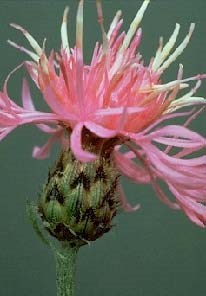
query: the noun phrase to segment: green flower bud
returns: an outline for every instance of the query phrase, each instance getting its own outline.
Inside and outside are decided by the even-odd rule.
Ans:
[[[104,156],[99,157],[96,161],[88,163],[82,163],[74,158],[70,150],[63,152],[55,166],[49,174],[47,182],[44,186],[39,200],[38,209],[46,228],[52,236],[56,237],[60,241],[67,241],[72,245],[79,246],[89,241],[94,241],[110,230],[112,226],[111,222],[117,211],[119,204],[119,198],[117,188],[119,176],[112,159]]]

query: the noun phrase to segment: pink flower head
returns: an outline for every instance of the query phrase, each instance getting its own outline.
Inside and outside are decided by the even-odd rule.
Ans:
[[[114,139],[111,153],[120,172],[137,183],[151,184],[161,200],[173,209],[182,209],[191,220],[200,226],[205,227],[206,223],[206,156],[194,156],[193,153],[205,149],[206,139],[197,133],[188,129],[188,125],[191,121],[202,109],[182,112],[175,112],[183,107],[205,104],[205,98],[193,96],[205,75],[197,75],[183,80],[183,65],[179,66],[177,78],[163,85],[161,78],[162,74],[177,57],[181,54],[188,44],[194,28],[194,23],[190,27],[188,33],[180,45],[176,46],[176,40],[181,26],[177,23],[174,30],[166,45],[160,37],[159,46],[155,55],[147,66],[137,50],[141,40],[142,31],[139,25],[150,0],[145,0],[136,15],[127,33],[120,31],[122,24],[121,11],[117,12],[107,33],[104,28],[101,1],[96,0],[99,23],[102,31],[103,40],[102,44],[96,43],[90,65],[83,64],[83,0],[79,0],[76,23],[76,46],[70,49],[67,32],[67,22],[68,8],[65,9],[61,29],[62,46],[58,54],[53,51],[47,56],[45,51],[27,31],[18,25],[12,24],[13,27],[21,31],[28,40],[34,52],[9,41],[15,47],[28,54],[33,59],[24,63],[32,79],[42,94],[51,111],[46,113],[35,110],[26,80],[23,81],[22,95],[23,107],[19,106],[10,99],[7,93],[7,78],[0,96],[0,139],[2,139],[17,126],[28,123],[34,124],[47,133],[51,134],[49,141],[42,147],[34,147],[33,156],[37,158],[44,158],[48,156],[51,145],[56,140],[60,141],[64,149],[70,147],[77,159],[83,162],[92,161],[98,156],[94,153],[86,150],[84,143],[86,130],[93,135],[106,141]],[[183,126],[167,124],[167,120],[185,116],[189,117]],[[160,181],[164,181],[175,198],[174,202],[169,199],[160,187]],[[126,200],[120,187],[122,207],[128,211],[136,210],[139,206],[132,207]],[[196,81],[196,85],[183,95],[179,96],[179,90],[187,88],[190,81]],[[120,152],[121,145],[126,145],[129,151],[125,153]],[[67,140],[68,134],[69,130],[69,144]]]

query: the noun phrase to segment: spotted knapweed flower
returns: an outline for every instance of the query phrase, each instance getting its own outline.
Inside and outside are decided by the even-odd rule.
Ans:
[[[205,99],[194,95],[205,75],[197,75],[183,80],[183,65],[179,66],[178,77],[164,85],[161,80],[162,74],[187,46],[195,26],[191,24],[188,33],[180,45],[176,46],[176,40],[181,26],[177,23],[174,30],[166,45],[160,37],[159,46],[155,55],[147,66],[137,50],[141,40],[142,31],[139,25],[150,0],[145,0],[133,20],[127,33],[120,31],[122,24],[121,11],[117,12],[107,33],[104,28],[101,4],[100,0],[96,1],[99,22],[103,38],[102,44],[96,43],[90,64],[84,64],[83,57],[83,0],[80,0],[76,19],[76,45],[70,49],[67,32],[67,23],[68,7],[64,12],[61,33],[62,44],[59,52],[52,51],[47,57],[44,43],[42,48],[27,30],[15,24],[10,24],[16,29],[21,31],[28,40],[34,52],[9,41],[15,47],[28,54],[33,61],[25,61],[24,65],[52,112],[46,113],[38,111],[34,107],[26,80],[23,81],[22,95],[23,107],[18,106],[7,94],[7,78],[0,96],[0,138],[2,139],[15,128],[24,124],[34,124],[44,132],[51,135],[47,143],[42,147],[35,146],[33,156],[41,159],[49,156],[50,148],[55,141],[60,141],[63,152],[55,168],[51,171],[40,202],[39,209],[43,218],[47,223],[49,231],[61,241],[78,235],[87,240],[92,240],[109,230],[111,221],[120,203],[127,212],[138,209],[139,205],[132,207],[125,198],[119,180],[120,173],[138,184],[151,184],[160,199],[171,208],[183,210],[188,217],[199,226],[206,227],[206,156],[202,152],[206,145],[206,139],[188,128],[189,123],[202,111]],[[171,200],[161,188],[162,180],[176,199]],[[183,125],[167,123],[178,117],[187,118]],[[195,86],[180,96],[178,91],[188,87],[190,81],[195,81]],[[178,112],[182,107],[192,107],[190,111]],[[124,146],[128,148],[126,152],[120,149]],[[67,210],[62,207],[67,203]],[[68,215],[68,206],[71,210]],[[199,105],[199,109],[193,108]],[[196,152],[202,153],[197,156]]]

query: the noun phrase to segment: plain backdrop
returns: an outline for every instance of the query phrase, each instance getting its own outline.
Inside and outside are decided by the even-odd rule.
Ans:
[[[169,209],[158,200],[150,186],[139,186],[123,180],[124,185],[128,198],[132,204],[141,203],[142,207],[139,211],[131,214],[121,213],[115,220],[115,227],[111,232],[89,246],[82,248],[78,256],[77,285],[76,296],[175,296],[199,296],[205,294],[206,262],[206,231],[192,224],[182,212],[175,212]],[[58,147],[54,147],[50,159],[41,161],[32,159],[31,155],[32,147],[36,144],[42,145],[48,137],[33,127],[22,127],[10,134],[0,145],[0,296],[55,296],[55,270],[54,261],[50,251],[40,242],[26,218],[25,213],[26,200],[35,200],[46,177],[49,168],[58,154]],[[185,51],[164,75],[164,81],[175,80],[179,62],[184,64],[184,77],[206,72],[206,0],[153,0],[148,9],[142,22],[143,36],[140,51],[146,62],[154,55],[158,45],[158,40],[161,34],[166,42],[172,32],[177,21],[181,24],[179,43],[188,31],[190,22],[196,22],[196,28],[189,46]],[[27,57],[8,45],[6,40],[10,39],[22,45],[28,45],[20,33],[9,26],[10,22],[18,23],[29,30],[41,44],[46,36],[47,53],[54,47],[57,51],[60,47],[60,28],[63,10],[66,5],[70,6],[68,29],[70,38],[70,44],[74,44],[75,34],[75,17],[77,4],[77,0],[59,1],[4,1],[0,0],[0,77],[1,87],[7,74]],[[97,22],[95,1],[87,0],[85,4],[84,19],[85,27],[84,34],[84,45],[85,61],[89,62],[92,50],[96,40],[101,40],[101,34]],[[142,1],[134,0],[103,0],[103,4],[106,29],[117,9],[122,9],[124,18],[124,30],[128,27]],[[20,104],[21,82],[26,73],[23,69],[14,75],[9,83],[9,94]],[[36,108],[45,110],[45,105],[42,101],[41,96],[30,81]],[[206,134],[205,114],[193,123],[193,129]],[[206,96],[206,80],[197,93],[202,96]]]

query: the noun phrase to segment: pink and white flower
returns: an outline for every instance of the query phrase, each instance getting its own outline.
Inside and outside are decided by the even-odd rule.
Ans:
[[[161,37],[157,52],[147,66],[137,50],[141,40],[142,31],[139,25],[150,0],[145,0],[136,15],[127,33],[120,31],[122,24],[121,11],[117,12],[106,34],[104,27],[101,4],[100,0],[96,0],[99,22],[102,32],[103,40],[102,44],[96,43],[90,65],[83,64],[83,0],[80,0],[76,20],[76,46],[70,49],[67,32],[67,23],[68,7],[64,12],[61,30],[62,43],[61,50],[56,54],[53,50],[48,57],[45,51],[27,31],[16,24],[11,24],[14,28],[21,31],[28,40],[34,52],[9,41],[15,47],[28,54],[32,60],[24,62],[29,74],[42,94],[51,111],[46,113],[35,110],[26,80],[23,81],[22,95],[23,107],[19,106],[9,98],[7,91],[7,77],[0,95],[0,139],[2,139],[15,128],[24,124],[35,124],[43,131],[51,135],[49,141],[41,148],[36,146],[33,151],[33,157],[42,158],[48,157],[51,146],[57,139],[62,145],[63,149],[70,147],[77,159],[83,162],[93,161],[98,155],[84,149],[83,136],[83,130],[86,129],[97,137],[107,140],[113,138],[118,139],[118,144],[113,148],[112,156],[115,160],[117,168],[122,174],[137,183],[152,184],[159,198],[173,209],[182,209],[191,220],[201,227],[206,227],[206,156],[193,156],[195,152],[202,152],[206,147],[206,139],[187,127],[190,122],[201,111],[194,108],[190,111],[175,112],[183,107],[200,106],[201,110],[206,102],[204,98],[195,96],[196,91],[205,75],[197,75],[183,80],[183,65],[179,66],[177,78],[163,85],[161,78],[163,73],[177,57],[181,54],[188,44],[194,29],[194,23],[190,27],[188,33],[180,45],[176,46],[176,40],[181,26],[177,24],[168,42],[164,45]],[[167,197],[160,186],[161,181],[165,182],[175,198],[174,203]],[[178,117],[189,117],[184,125],[168,124],[168,120]],[[122,192],[121,197],[122,207],[129,212],[138,208],[129,206]],[[189,87],[189,83],[195,81],[195,85],[181,97],[178,90]],[[122,153],[120,149],[122,145],[126,145],[130,151]],[[178,152],[173,153],[174,148],[178,148]],[[67,140],[68,134],[69,130],[69,144]]]

